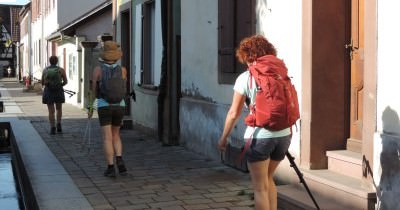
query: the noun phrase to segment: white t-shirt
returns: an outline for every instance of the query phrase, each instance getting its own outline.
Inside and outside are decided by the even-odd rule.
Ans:
[[[254,104],[255,100],[256,92],[256,87],[254,77],[251,77],[252,79],[252,88],[250,89],[250,72],[246,71],[241,74],[238,77],[233,88],[237,93],[247,96],[250,100],[250,104]],[[251,135],[253,135],[253,138],[270,138],[281,137],[286,136],[291,134],[290,128],[282,129],[284,130],[274,131],[268,130],[264,128],[247,126],[244,136],[245,139],[251,138]]]

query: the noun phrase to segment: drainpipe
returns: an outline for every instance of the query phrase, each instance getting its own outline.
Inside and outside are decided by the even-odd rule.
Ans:
[[[165,100],[167,84],[166,85],[167,77],[167,43],[167,28],[169,27],[168,22],[168,11],[167,7],[168,3],[166,0],[162,0],[161,3],[162,36],[163,49],[162,54],[161,75],[159,89],[159,93],[157,98],[158,108],[158,138],[160,142],[163,142],[164,130],[164,100]]]
[[[17,79],[20,83],[22,80],[22,78],[20,74],[20,43],[18,42],[16,42],[16,53],[15,51],[16,57],[16,63],[15,74],[17,78]]]
[[[38,62],[40,62],[41,69],[44,69],[45,64],[44,66],[45,57],[44,52],[46,51],[47,53],[47,47],[45,51],[44,48],[44,15],[44,1],[40,1],[41,12],[40,17],[41,15],[41,40],[40,44],[41,44],[39,51],[41,51],[41,55],[40,59],[42,59]],[[46,59],[47,61],[47,58]]]
[[[176,90],[177,92],[177,86],[178,68],[176,60],[177,60],[176,45],[175,35],[176,35],[178,23],[174,22],[178,11],[177,8],[179,1],[177,0],[168,0],[167,11],[168,16],[167,21],[168,21],[167,26],[167,81],[164,114],[166,117],[163,124],[167,127],[164,133],[165,138],[163,143],[169,145],[179,145],[178,132],[178,113],[177,109],[178,107]]]
[[[163,55],[161,72],[161,76],[158,99],[158,132],[159,140],[165,145],[178,145],[179,141],[178,137],[179,133],[178,111],[177,94],[177,84],[178,74],[177,65],[175,61],[177,57],[176,52],[176,41],[174,40],[176,29],[174,28],[180,24],[174,22],[175,14],[175,6],[179,4],[179,0],[161,0],[162,8],[162,26],[163,48]]]
[[[32,11],[33,10],[29,9],[28,14],[28,19],[27,23],[28,27],[28,57],[27,55],[28,62],[27,68],[28,66],[28,76],[29,84],[32,84],[33,73],[33,69],[32,54],[33,54],[32,49],[33,49],[32,44],[32,31],[31,27],[32,23]]]
[[[165,107],[164,112],[165,110],[167,118],[168,119],[164,120],[164,125],[166,125],[166,129],[164,132],[165,137],[164,142],[164,144],[170,145],[174,144],[171,138],[172,124],[170,123],[172,119],[171,95],[172,81],[172,73],[173,69],[172,62],[173,55],[172,57],[173,48],[172,50],[173,42],[173,10],[172,8],[173,0],[168,0],[167,7],[167,62],[167,79],[166,94]]]
[[[116,40],[117,30],[117,25],[116,27],[117,21],[117,14],[118,0],[112,0],[112,18],[113,34],[114,40]]]

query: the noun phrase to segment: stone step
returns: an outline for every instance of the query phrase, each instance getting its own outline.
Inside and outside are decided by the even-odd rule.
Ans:
[[[324,197],[328,197],[333,200],[335,200],[342,205],[352,207],[348,209],[362,209],[369,210],[375,209],[376,197],[375,189],[373,189],[372,184],[363,179],[359,179],[329,170],[325,169],[326,170],[303,170],[304,177],[309,187],[319,194]]]
[[[327,151],[326,154],[328,158],[328,170],[341,174],[355,178],[360,179],[362,179],[362,154],[360,153],[354,152],[347,150],[335,150],[333,151]]]
[[[286,210],[313,210],[317,209],[317,208],[304,187],[297,185],[282,185],[277,187],[278,191],[278,208]],[[318,205],[320,209],[326,210],[351,209],[349,206],[345,206],[341,204],[334,200],[331,200],[322,196],[321,195],[311,191],[312,194]]]
[[[361,179],[357,179],[328,170],[307,170],[301,169],[307,184],[314,197],[321,209],[337,209],[356,210],[361,209],[370,210],[375,209],[376,197],[375,191],[371,188]],[[282,209],[296,210],[307,209],[316,209],[316,208],[303,185],[300,182],[299,184],[286,186],[278,186],[278,192],[279,202],[281,203]]]

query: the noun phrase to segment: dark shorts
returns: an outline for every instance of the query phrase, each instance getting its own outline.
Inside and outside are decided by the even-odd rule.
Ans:
[[[258,139],[253,139],[249,147],[246,152],[246,154],[248,162],[253,162],[262,161],[266,160],[270,158],[271,160],[280,161],[284,159],[290,145],[291,141],[291,135],[286,136],[274,138]]]
[[[121,125],[125,110],[125,107],[119,106],[108,106],[106,107],[102,107],[98,109],[98,113],[99,121],[101,126],[109,125],[116,126],[121,126]]]
[[[62,88],[57,90],[50,90],[49,88],[45,86],[43,93],[42,99],[42,103],[45,104],[63,103],[65,103],[65,98],[64,91]]]

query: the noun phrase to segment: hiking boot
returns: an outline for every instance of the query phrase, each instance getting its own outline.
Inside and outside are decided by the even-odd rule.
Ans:
[[[115,170],[113,165],[109,165],[105,171],[104,174],[104,176],[109,177],[116,177],[116,175]]]
[[[127,170],[125,166],[124,162],[121,157],[117,157],[116,160],[117,165],[119,174],[123,176],[126,175],[127,175]]]
[[[51,127],[50,135],[51,133],[51,135],[55,135],[56,133],[56,127]]]
[[[60,123],[57,123],[57,131],[58,133],[62,133],[62,128]]]

